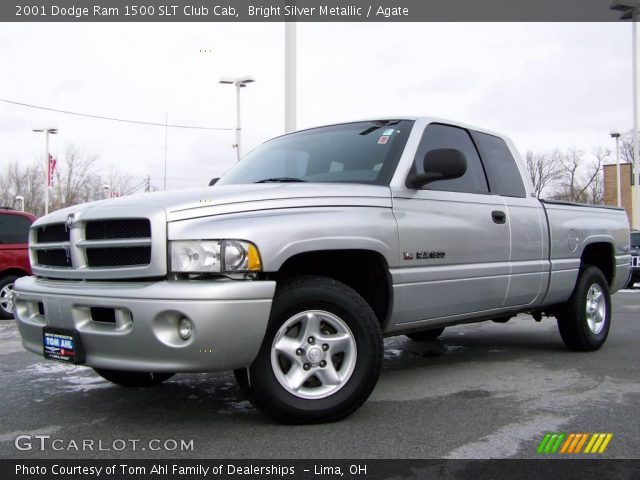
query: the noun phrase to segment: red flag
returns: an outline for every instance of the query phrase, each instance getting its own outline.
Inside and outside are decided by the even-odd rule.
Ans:
[[[57,161],[56,160],[51,154],[49,154],[48,161],[48,169],[47,184],[49,187],[52,186],[53,180],[53,176],[55,169]]]

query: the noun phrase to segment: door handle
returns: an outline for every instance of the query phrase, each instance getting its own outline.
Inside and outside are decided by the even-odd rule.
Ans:
[[[505,212],[496,210],[491,212],[493,222],[497,224],[505,224],[506,222],[506,216]]]

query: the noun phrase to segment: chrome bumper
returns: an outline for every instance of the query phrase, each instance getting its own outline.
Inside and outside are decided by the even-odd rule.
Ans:
[[[201,281],[117,282],[86,282],[45,280],[34,277],[23,277],[14,282],[15,316],[25,349],[43,355],[42,327],[46,326],[75,330],[79,333],[86,355],[84,364],[92,367],[121,370],[167,372],[190,372],[221,371],[248,366],[255,359],[266,329],[276,284],[271,281]],[[183,317],[190,319],[193,325],[193,335],[187,340],[181,339],[176,328]],[[109,323],[92,318],[92,307],[113,308],[113,321]]]

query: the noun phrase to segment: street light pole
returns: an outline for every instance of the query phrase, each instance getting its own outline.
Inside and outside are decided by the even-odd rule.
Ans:
[[[33,129],[34,132],[43,132],[45,135],[45,150],[44,154],[45,178],[45,186],[44,193],[45,197],[44,202],[45,212],[43,213],[47,216],[49,208],[49,142],[49,134],[58,134],[58,128],[42,128],[40,129]]]
[[[631,188],[632,196],[632,228],[640,228],[640,170],[639,166],[640,158],[640,147],[638,118],[639,114],[639,103],[640,99],[639,92],[640,88],[639,84],[640,78],[638,71],[639,64],[638,59],[639,52],[637,27],[638,13],[640,9],[640,0],[613,0],[609,8],[621,12],[621,20],[632,20],[633,54],[633,129],[633,156],[632,177],[633,179]]]
[[[237,118],[236,129],[236,143],[234,146],[237,151],[237,160],[240,161],[241,157],[241,112],[240,93],[240,89],[246,87],[250,83],[255,82],[255,78],[251,76],[245,76],[236,78],[222,77],[219,82],[222,84],[231,84],[236,86],[236,114]]]
[[[238,162],[242,158],[241,149],[241,103],[240,96],[241,86],[237,81],[235,85],[236,87],[236,119],[237,117],[236,126],[236,142],[237,156]]]
[[[638,185],[640,178],[639,160],[640,144],[638,133],[639,127],[638,123],[639,119],[639,87],[638,83],[640,80],[638,72],[638,36],[637,31],[638,9],[634,7],[632,16],[633,44],[633,139],[633,164],[632,168],[633,172],[632,195],[632,208],[633,212],[632,225],[636,229],[640,228],[640,186]]]
[[[617,200],[617,206],[620,207],[622,206],[621,193],[621,180],[620,163],[619,146],[619,142],[620,134],[617,130],[610,131],[610,137],[615,138],[616,144],[616,174],[617,178],[616,182]]]

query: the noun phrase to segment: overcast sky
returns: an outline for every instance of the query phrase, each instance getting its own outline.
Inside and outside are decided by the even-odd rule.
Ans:
[[[393,24],[299,23],[298,28],[299,81],[298,128],[363,118],[411,115],[429,115],[460,120],[510,135],[521,151],[576,147],[589,152],[597,145],[614,147],[608,134],[612,128],[628,131],[632,126],[631,24],[627,23],[571,24],[397,23]],[[283,134],[284,23],[121,24],[14,24],[0,27],[0,98],[72,111],[151,122],[164,122],[166,112],[170,123],[231,128],[235,125],[235,88],[217,84],[220,76],[250,74],[258,81],[242,91],[243,143],[245,152],[271,137]],[[43,112],[0,102],[0,170],[10,161],[33,162],[43,154],[43,138],[30,130],[43,125],[57,126],[61,133],[51,139],[51,153],[59,155],[70,145],[99,157],[102,169],[114,165],[141,180],[149,174],[155,187],[162,187],[165,127],[142,126]],[[168,130],[168,188],[205,186],[209,179],[226,171],[235,160],[233,131]]]

